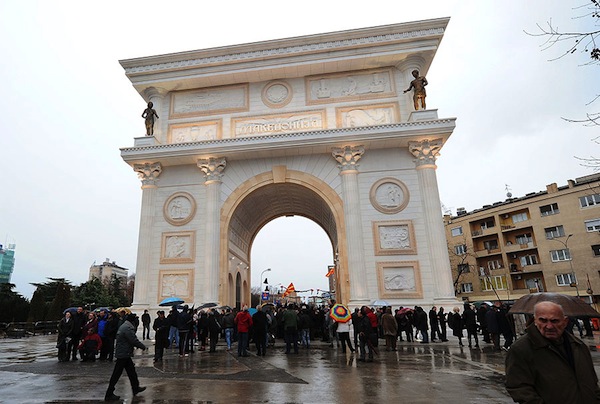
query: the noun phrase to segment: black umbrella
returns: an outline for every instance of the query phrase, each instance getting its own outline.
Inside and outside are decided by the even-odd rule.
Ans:
[[[205,303],[199,306],[198,309],[202,309],[215,307],[219,306],[217,305],[219,304],[212,302],[208,303]]]
[[[600,314],[589,305],[580,299],[579,297],[547,292],[543,292],[539,293],[534,293],[526,295],[517,300],[512,306],[507,314],[533,314],[535,305],[539,302],[548,301],[561,305],[566,316],[573,317],[593,317],[600,318]]]

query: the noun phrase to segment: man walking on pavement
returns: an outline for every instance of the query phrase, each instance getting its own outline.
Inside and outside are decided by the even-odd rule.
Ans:
[[[137,338],[135,331],[139,321],[136,315],[132,313],[127,315],[125,322],[119,328],[116,338],[116,348],[115,352],[116,360],[114,368],[105,397],[105,401],[117,401],[121,397],[114,394],[115,387],[124,369],[127,373],[128,377],[130,381],[134,396],[144,391],[147,387],[140,387],[138,378],[132,359],[134,347],[146,350],[146,346]]]

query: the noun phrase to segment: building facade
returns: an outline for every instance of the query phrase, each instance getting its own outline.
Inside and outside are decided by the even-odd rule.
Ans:
[[[117,278],[121,280],[124,287],[127,283],[128,273],[128,269],[118,266],[115,261],[111,261],[107,258],[103,263],[98,265],[94,264],[90,267],[89,272],[89,276],[88,280],[91,280],[95,278],[99,279],[103,281],[110,281],[113,275]]]
[[[10,283],[12,273],[14,269],[15,257],[15,244],[10,244],[5,248],[0,243],[0,283]]]
[[[235,307],[250,302],[250,274],[254,269],[250,260],[253,239],[263,226],[280,216],[299,215],[318,223],[331,240],[331,263],[335,265],[334,291],[336,300],[356,307],[383,298],[395,305],[440,305],[455,302],[442,221],[436,175],[436,158],[455,127],[455,118],[439,118],[436,108],[415,110],[410,82],[427,74],[449,20],[436,19],[126,60],[120,62],[134,87],[151,109],[146,111],[146,135],[134,138],[134,146],[121,149],[122,158],[139,176],[142,183],[142,203],[133,309],[153,308],[166,297],[177,296],[192,304],[214,302]]]
[[[553,292],[571,295],[578,295],[590,303],[595,303],[595,298],[600,292],[600,175],[592,175],[572,180],[560,187],[555,183],[548,185],[545,191],[531,193],[519,198],[512,198],[469,212],[459,208],[456,216],[445,216],[444,221],[456,295],[470,301],[487,300],[515,300],[526,294],[534,292]]]

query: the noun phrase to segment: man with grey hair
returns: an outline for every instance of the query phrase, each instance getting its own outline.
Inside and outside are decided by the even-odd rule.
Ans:
[[[512,346],[506,358],[506,388],[516,403],[600,403],[600,390],[589,349],[580,339],[565,331],[568,321],[561,306],[555,303],[546,301],[537,303],[534,308],[534,323],[529,326],[525,335],[517,340]]]

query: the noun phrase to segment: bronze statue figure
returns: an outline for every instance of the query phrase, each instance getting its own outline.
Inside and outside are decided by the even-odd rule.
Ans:
[[[148,102],[147,107],[142,114],[142,118],[145,118],[146,134],[146,136],[153,136],[153,129],[155,120],[155,116],[157,120],[159,117],[156,112],[153,108],[153,104],[152,102]]]
[[[410,85],[408,89],[404,90],[404,94],[414,88],[413,97],[414,107],[415,111],[419,109],[419,100],[422,109],[426,109],[426,104],[425,100],[426,96],[426,92],[425,87],[428,83],[424,76],[419,76],[419,70],[413,70],[412,74],[415,79],[411,81]]]

